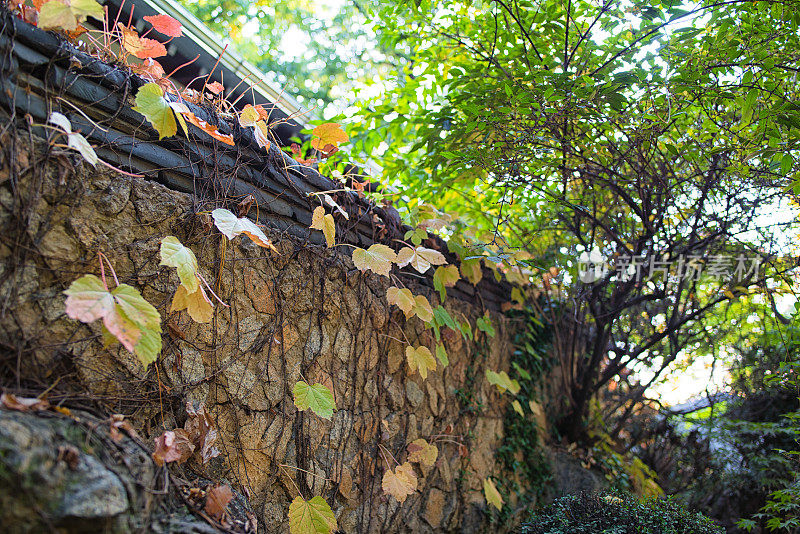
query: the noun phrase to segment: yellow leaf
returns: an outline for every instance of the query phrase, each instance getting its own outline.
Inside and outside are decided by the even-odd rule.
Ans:
[[[484,487],[484,493],[488,504],[495,506],[497,510],[501,510],[504,502],[499,492],[491,479],[486,478],[483,485]]]
[[[57,0],[52,0],[41,5],[38,22],[38,27],[42,29],[59,29],[72,32],[78,28],[78,23],[86,20],[88,15],[100,21],[104,19],[105,13],[101,5],[94,0],[73,0],[68,3]]]
[[[434,444],[430,444],[422,437],[411,442],[407,447],[409,453],[408,457],[408,461],[413,462],[420,463],[429,467],[434,465],[438,457],[438,449]]]
[[[251,105],[248,103],[239,115],[239,122],[241,126],[246,127],[250,127],[255,126],[256,122],[261,118],[257,110]]]
[[[405,462],[394,470],[387,470],[384,474],[382,481],[382,488],[385,493],[394,497],[401,503],[410,495],[414,493],[417,487],[417,479],[412,466],[409,462]]]
[[[405,247],[398,252],[396,263],[401,267],[409,264],[420,273],[424,273],[433,265],[441,265],[446,263],[445,257],[438,251],[428,248],[419,246],[415,248]]]
[[[401,309],[407,318],[412,317],[415,304],[414,297],[410,290],[406,288],[398,288],[393,286],[387,289],[387,293],[386,294],[388,303],[396,305]]]
[[[349,141],[349,137],[344,131],[338,123],[326,123],[316,127],[311,133],[318,138],[311,140],[311,146],[315,149],[323,151],[328,144],[338,148],[339,143],[344,143]]]
[[[172,302],[170,312],[179,311],[186,309],[192,319],[199,323],[206,323],[210,322],[213,316],[213,304],[206,295],[202,286],[198,281],[197,290],[189,294],[186,288],[183,284],[179,285]]]
[[[298,496],[290,503],[288,515],[290,534],[330,534],[338,529],[336,518],[327,502],[321,496],[316,496],[307,501]]]
[[[325,237],[328,249],[329,248],[333,247],[335,242],[335,222],[332,215],[326,214],[324,209],[322,206],[318,206],[314,211],[312,215],[312,223],[310,228],[322,231]]]
[[[438,266],[435,272],[434,277],[439,279],[445,287],[454,287],[460,278],[459,271],[455,265],[449,265],[445,266]]]
[[[481,259],[462,260],[460,267],[461,275],[474,285],[477,285],[482,278]]]
[[[524,416],[524,413],[520,403],[518,400],[514,400],[512,403],[513,408],[519,415]]]
[[[422,378],[426,379],[428,374],[428,370],[432,371],[436,369],[436,361],[430,350],[426,347],[422,346],[415,348],[410,345],[406,347],[406,352],[407,362],[410,369],[410,374],[417,370]]]
[[[416,295],[414,298],[415,303],[414,308],[414,312],[423,322],[430,323],[433,318],[433,310],[429,302],[425,296],[421,295]]]
[[[389,276],[392,263],[396,260],[397,256],[395,252],[386,245],[378,244],[373,244],[367,249],[356,248],[353,252],[352,258],[355,266],[361,271],[370,270],[380,275]]]

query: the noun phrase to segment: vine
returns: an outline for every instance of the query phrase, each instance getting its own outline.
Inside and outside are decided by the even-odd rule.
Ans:
[[[505,251],[496,241],[484,246],[465,229],[454,234],[453,229],[464,225],[456,216],[416,202],[403,215],[412,228],[396,241],[398,250],[379,242],[365,248],[337,242],[337,218],[349,220],[349,214],[327,192],[311,193],[323,204],[314,208],[310,229],[322,232],[327,248],[352,247],[352,262],[359,271],[387,277],[393,282],[384,295],[387,305],[398,307],[409,321],[416,317],[433,335],[427,343],[415,345],[406,340],[405,356],[409,374],[418,373],[424,381],[433,372],[450,365],[441,334],[445,327],[465,339],[474,340],[475,330],[493,338],[497,334],[487,311],[472,327],[467,317],[454,318],[443,305],[449,289],[463,279],[475,286],[483,279],[483,264],[490,267],[499,281],[503,276],[526,286],[532,273],[526,270],[524,254]],[[229,118],[251,132],[260,148],[269,150],[274,126],[264,105],[246,106],[240,111],[224,99],[224,86],[207,80],[200,91],[189,88],[179,91],[156,59],[167,54],[165,44],[182,35],[181,23],[166,15],[145,18],[155,31],[170,38],[164,42],[141,35],[128,24],[109,19],[106,11],[94,0],[51,1],[16,6],[20,18],[41,28],[55,30],[74,42],[80,35],[91,44],[84,47],[94,57],[124,65],[147,81],[136,93],[134,110],[142,115],[158,134],[158,140],[178,135],[179,129],[189,138],[188,122],[222,144],[234,145],[234,136],[221,132],[218,126],[198,118],[188,105],[211,105],[218,117]],[[162,348],[162,317],[135,287],[119,282],[109,260],[102,252],[98,253],[100,277],[88,273],[75,280],[66,291],[66,315],[86,324],[101,320],[104,346],[119,342],[146,368],[157,360]],[[185,311],[197,323],[212,323],[217,307],[229,307],[200,273],[196,254],[172,235],[160,239],[160,265],[175,268],[179,279],[168,312]],[[183,427],[164,431],[155,441],[154,460],[158,463],[183,463],[198,452],[203,463],[219,455],[214,424],[204,407],[185,406],[189,418]],[[429,442],[421,438],[407,444],[407,460],[401,464],[381,445],[380,452],[387,465],[381,485],[385,493],[401,503],[418,489],[414,464],[433,466],[440,452],[435,442],[449,439],[442,435]],[[301,494],[289,505],[288,517],[292,533],[333,532],[338,528],[331,508],[320,495],[305,501]],[[278,253],[260,226],[246,216],[249,204],[237,215],[222,207],[203,213],[228,241],[244,235],[259,247]],[[339,124],[327,123],[314,128],[310,145],[315,154],[304,158],[298,145],[289,148],[297,164],[308,166],[332,157],[349,138]],[[301,411],[309,410],[322,419],[330,419],[337,407],[329,386],[303,378],[293,385],[294,405]],[[88,140],[73,128],[66,116],[54,111],[47,121],[68,140],[59,146],[76,151],[92,166],[101,163],[118,172],[129,174],[100,159]],[[440,298],[436,308],[425,295],[413,293],[396,275],[403,269],[425,275],[432,271],[433,286]],[[502,393],[518,394],[520,385],[506,373],[486,369],[486,379]],[[214,517],[219,517],[231,499],[226,485],[210,490],[208,500]],[[460,260],[458,266],[449,263],[430,233],[446,230],[453,235],[446,248]],[[484,479],[486,501],[501,510],[504,502],[492,479]],[[88,16],[103,22],[103,30],[92,30],[83,26]],[[364,185],[355,181],[342,190],[364,195]],[[514,296],[517,307],[524,298],[516,286]],[[108,267],[115,286],[110,290],[106,275]],[[511,403],[521,413],[518,399]]]

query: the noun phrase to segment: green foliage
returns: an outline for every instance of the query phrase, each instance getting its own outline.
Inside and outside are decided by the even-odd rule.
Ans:
[[[499,490],[502,495],[517,494],[521,503],[532,502],[544,493],[551,479],[549,463],[543,449],[541,438],[545,429],[539,428],[535,420],[529,416],[521,417],[514,411],[507,410],[503,420],[504,435],[503,440],[496,452],[496,457],[504,473],[508,475],[498,479]],[[537,401],[537,387],[549,363],[545,356],[549,348],[552,331],[536,318],[536,314],[530,307],[523,310],[513,312],[512,317],[522,320],[522,327],[517,329],[514,340],[514,350],[512,362],[512,376],[516,375],[521,388],[515,397],[521,405],[528,406],[531,401]],[[511,510],[507,507],[497,516],[501,524],[510,518]],[[515,481],[518,475],[520,483]]]
[[[534,515],[522,526],[522,533],[529,534],[723,534],[723,529],[701,514],[690,512],[674,499],[650,499],[641,501],[633,495],[622,493],[611,493],[591,494],[584,493],[564,496]]]

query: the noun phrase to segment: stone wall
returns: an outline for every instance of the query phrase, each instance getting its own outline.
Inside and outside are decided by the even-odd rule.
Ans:
[[[222,455],[206,465],[187,463],[187,474],[229,483],[247,496],[264,532],[287,532],[288,503],[298,494],[323,496],[333,508],[342,532],[411,532],[480,531],[489,519],[482,491],[484,477],[500,474],[493,455],[503,435],[502,418],[509,402],[484,380],[485,369],[508,370],[511,350],[509,324],[500,314],[491,314],[498,335],[490,340],[476,329],[474,342],[444,328],[443,335],[451,364],[422,379],[418,373],[409,375],[404,353],[406,342],[433,346],[432,333],[416,318],[406,321],[399,309],[386,304],[387,277],[356,271],[346,251],[329,250],[287,235],[272,234],[278,253],[255,247],[248,239],[227,240],[207,224],[207,212],[226,203],[220,199],[205,202],[148,180],[90,168],[71,155],[18,136],[12,145],[6,137],[0,179],[0,385],[7,390],[35,397],[47,389],[51,403],[125,415],[149,442],[164,430],[184,424],[186,400],[205,403],[218,425]],[[80,275],[99,272],[98,251],[107,255],[121,281],[135,286],[161,313],[164,328],[163,349],[157,364],[146,369],[121,347],[103,348],[99,324],[85,325],[65,317],[63,290]],[[179,283],[174,269],[159,266],[159,240],[173,234],[197,254],[203,274],[228,307],[217,306],[212,324],[195,324],[184,312],[168,313],[169,303]],[[437,443],[440,458],[433,468],[417,468],[420,490],[401,504],[381,491],[381,477],[387,465],[379,444],[402,463],[406,445],[420,436]],[[290,389],[302,377],[331,385],[338,409],[330,422],[295,408]],[[484,310],[450,297],[443,304],[453,316],[474,321]],[[407,278],[403,280],[416,293],[427,291]],[[435,307],[439,296],[426,294]]]

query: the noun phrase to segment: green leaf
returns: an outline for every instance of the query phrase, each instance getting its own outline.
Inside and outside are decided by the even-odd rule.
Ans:
[[[485,374],[489,383],[495,385],[501,393],[508,391],[515,395],[520,391],[520,384],[515,380],[510,378],[504,370],[499,373],[487,369]]]
[[[444,368],[449,365],[449,360],[444,346],[441,342],[436,344],[436,351],[435,355]]]
[[[147,301],[143,298],[137,289],[127,284],[122,283],[110,292],[114,297],[117,304],[127,317],[139,326],[150,329],[157,329],[160,333],[160,324],[161,318],[157,310]]]
[[[131,109],[141,114],[150,122],[159,134],[159,140],[163,138],[172,136],[177,133],[177,125],[174,113],[170,106],[168,101],[164,98],[164,93],[160,86],[154,83],[148,83],[140,88],[136,95],[135,102],[136,105]]]
[[[290,503],[288,515],[290,534],[328,534],[337,530],[338,528],[336,520],[332,510],[325,500],[321,496],[316,496],[307,501],[298,496]]]
[[[297,408],[302,411],[310,409],[320,417],[327,419],[331,418],[336,408],[334,398],[332,393],[325,385],[318,383],[310,385],[304,381],[298,381],[293,388],[294,399],[294,403]]]
[[[161,349],[161,319],[156,309],[142,297],[138,290],[126,284],[121,284],[110,292],[103,282],[95,275],[85,275],[73,282],[65,292],[67,296],[66,305],[66,312],[69,317],[88,323],[99,319],[103,320],[102,338],[105,347],[110,346],[114,339],[119,340],[127,350],[135,354],[145,367],[155,361]]]
[[[515,369],[521,378],[525,380],[529,380],[531,379],[531,375],[516,362],[512,362],[512,365]]]
[[[192,293],[196,291],[199,284],[199,280],[197,276],[198,264],[196,257],[190,249],[186,247],[174,236],[167,236],[161,240],[160,254],[161,258],[160,265],[175,267],[182,285],[186,287],[188,293]]]
[[[490,337],[495,337],[496,333],[494,328],[490,317],[487,311],[484,316],[477,318],[476,325],[479,330],[485,333]]]

